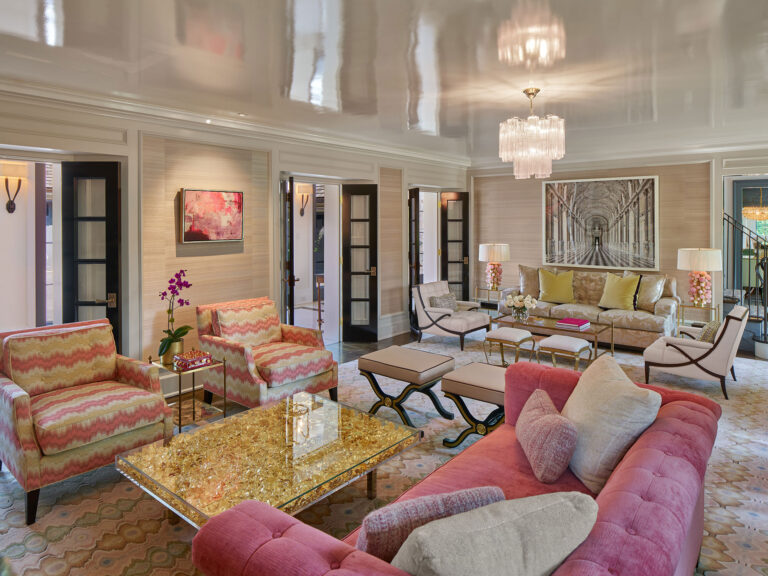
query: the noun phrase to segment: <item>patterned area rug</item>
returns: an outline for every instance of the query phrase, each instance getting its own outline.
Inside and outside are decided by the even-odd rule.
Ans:
[[[24,523],[24,493],[6,469],[0,475],[0,555],[6,558],[17,575],[185,575],[196,574],[190,559],[191,540],[196,532],[108,466],[42,489],[37,523],[29,528]],[[709,466],[706,481],[705,538],[697,574],[711,576],[768,574],[768,363],[741,358],[735,363],[739,383],[729,382],[729,401],[723,401],[718,385],[661,375],[655,382],[673,388],[692,390],[718,401],[724,407],[717,442]],[[425,441],[382,466],[378,474],[378,494],[374,500],[367,499],[365,480],[352,484],[298,515],[301,520],[339,538],[354,529],[370,510],[384,505],[477,439],[470,438],[458,449],[443,448],[442,438],[455,436],[464,427],[460,417],[451,422],[440,418],[426,397],[416,394],[406,402],[415,424],[425,431]],[[366,410],[376,399],[366,380],[356,371],[356,361],[340,366],[340,400]],[[468,339],[465,352],[459,352],[456,340],[433,337],[411,347],[455,356],[457,365],[484,360],[480,339]],[[617,359],[632,379],[642,381],[642,356],[618,351]],[[472,402],[470,409],[484,415],[489,407]],[[396,388],[392,382],[382,378],[382,388],[392,393]],[[394,413],[384,407],[378,415],[396,421]],[[452,403],[442,398],[445,406],[457,413]]]

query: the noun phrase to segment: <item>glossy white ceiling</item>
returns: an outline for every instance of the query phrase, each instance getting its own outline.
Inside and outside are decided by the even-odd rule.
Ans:
[[[219,122],[223,120],[295,129],[311,134],[327,134],[383,144],[471,157],[476,166],[497,163],[498,123],[511,115],[527,115],[527,101],[520,91],[531,83],[542,89],[535,110],[559,115],[566,120],[566,157],[562,162],[716,151],[766,146],[768,130],[768,0],[400,0],[0,0],[0,87],[5,90],[54,89],[60,97],[83,94],[201,114]],[[550,67],[531,70],[503,63],[498,60],[497,29],[516,10],[547,10],[564,26],[566,38],[565,57]]]

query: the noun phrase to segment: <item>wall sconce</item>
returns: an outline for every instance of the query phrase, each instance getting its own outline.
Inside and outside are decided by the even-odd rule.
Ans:
[[[305,209],[308,203],[310,198],[310,194],[309,193],[299,192],[298,195],[299,195],[299,199],[301,203],[300,212],[300,216],[303,217],[305,213]]]
[[[6,203],[6,209],[8,213],[14,213],[16,209],[16,205],[15,201],[21,189],[22,184],[22,180],[26,178],[27,174],[27,168],[25,163],[8,163],[4,162],[0,164],[0,173],[4,178],[5,191],[8,199]],[[13,195],[10,191],[15,188]],[[12,181],[16,179],[15,183]]]

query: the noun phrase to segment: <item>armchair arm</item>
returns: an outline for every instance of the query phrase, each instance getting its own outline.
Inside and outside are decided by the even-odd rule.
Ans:
[[[689,350],[689,353],[694,354],[699,352],[703,353],[708,351],[713,347],[712,343],[695,340],[689,338],[673,337],[664,337],[662,338],[666,346],[679,347],[684,348]]]
[[[457,301],[457,310],[462,311],[469,311],[476,310],[480,308],[480,304],[476,302],[466,301]]]
[[[303,327],[281,324],[282,340],[286,342],[303,345],[316,348],[325,348],[321,330],[312,329]]]
[[[663,297],[657,301],[654,307],[654,314],[658,316],[669,317],[676,317],[679,302],[679,298],[675,297]]]
[[[433,321],[437,321],[453,314],[453,310],[446,308],[440,308],[426,307],[425,312],[430,316]]]
[[[25,490],[31,490],[39,487],[40,483],[39,472],[39,463],[41,454],[34,431],[30,407],[30,396],[10,379],[0,376],[0,461],[7,465],[9,469]]]
[[[194,565],[208,576],[222,576],[232,574],[247,576],[260,576],[266,574],[333,574],[377,576],[408,576],[406,573],[377,558],[336,539],[264,503],[256,501],[246,501],[215,516],[205,523],[192,542],[192,558]]]
[[[119,382],[141,388],[150,392],[161,393],[161,387],[159,377],[159,370],[156,366],[131,358],[117,354],[116,359],[116,380]]]
[[[217,336],[203,335],[198,337],[199,344],[201,350],[211,353],[214,358],[218,360],[226,360],[228,374],[237,375],[242,378],[248,378],[255,384],[261,384],[266,385],[266,381],[261,376],[255,364],[251,347],[247,345],[232,341]]]
[[[701,334],[702,328],[691,326],[679,326],[678,331],[684,338],[686,337],[692,339],[697,340]]]

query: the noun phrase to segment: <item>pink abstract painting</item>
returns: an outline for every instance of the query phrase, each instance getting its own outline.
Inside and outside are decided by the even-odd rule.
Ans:
[[[199,190],[184,189],[182,196],[182,223],[182,242],[233,241],[243,240],[243,192]]]

